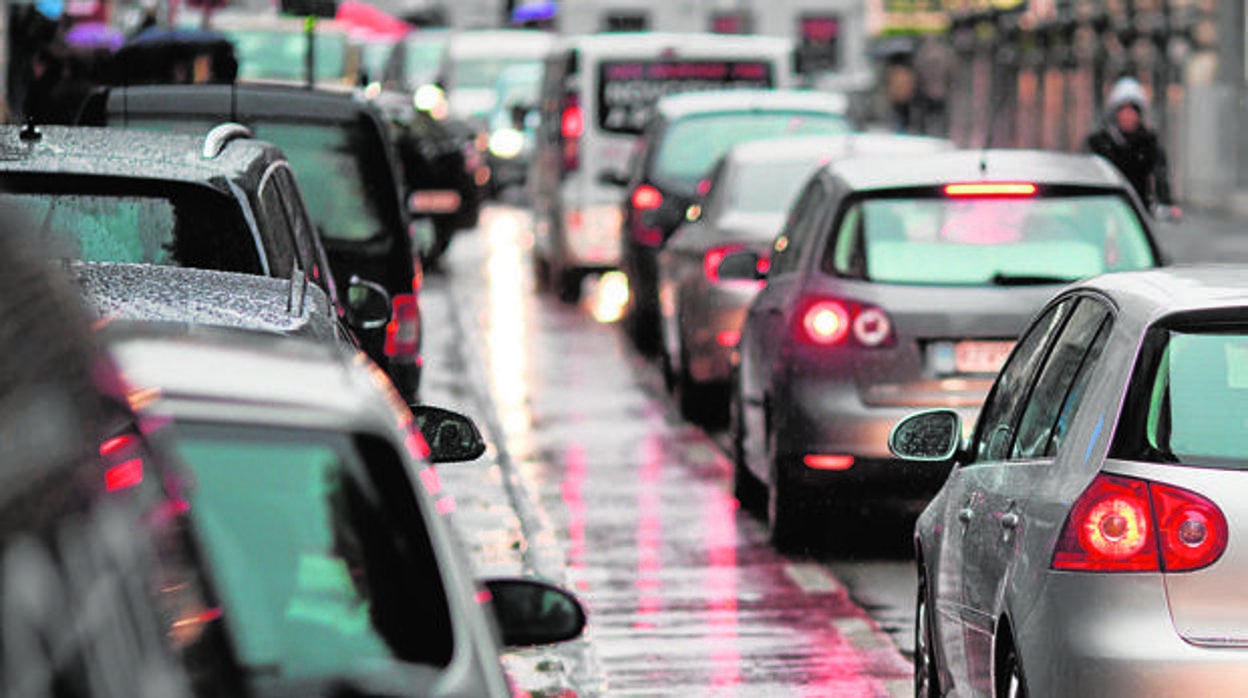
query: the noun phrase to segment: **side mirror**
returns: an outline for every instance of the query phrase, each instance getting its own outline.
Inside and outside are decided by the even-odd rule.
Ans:
[[[586,612],[577,598],[570,592],[556,585],[541,580],[522,578],[496,578],[484,580],[484,585],[491,595],[493,610],[502,634],[503,643],[510,649],[568,641],[581,635],[587,623]]]
[[[953,459],[959,448],[961,437],[961,419],[957,412],[947,409],[935,409],[921,412],[908,416],[895,425],[890,434],[888,444],[890,451],[896,456],[905,460],[927,462],[947,462]]]
[[[354,275],[348,280],[347,305],[351,313],[351,323],[358,330],[376,330],[385,326],[390,319],[392,302],[389,293],[379,284]]]
[[[471,418],[450,410],[428,405],[416,404],[409,405],[417,425],[431,451],[429,458],[432,463],[461,462],[475,460],[485,453],[486,445],[483,436]]]
[[[763,258],[756,252],[752,250],[738,250],[725,255],[718,265],[719,278],[723,280],[733,280],[756,281],[764,279],[766,275],[763,271]]]
[[[629,182],[628,176],[618,171],[610,169],[605,169],[598,172],[597,181],[601,184],[618,187],[626,187]]]

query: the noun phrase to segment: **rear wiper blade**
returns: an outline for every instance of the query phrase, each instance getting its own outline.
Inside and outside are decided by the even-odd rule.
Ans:
[[[990,277],[989,281],[992,285],[1003,286],[1014,286],[1060,284],[1066,284],[1075,280],[1070,278],[1051,275],[1041,275],[1009,274],[1001,272],[997,272]]]

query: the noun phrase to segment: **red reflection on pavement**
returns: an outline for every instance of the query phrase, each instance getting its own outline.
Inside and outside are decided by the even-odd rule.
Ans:
[[[639,478],[637,539],[638,569],[635,585],[639,591],[637,615],[633,628],[642,629],[652,629],[656,626],[651,617],[662,609],[660,574],[662,569],[662,520],[661,503],[662,487],[661,474],[664,456],[661,443],[656,436],[651,435],[644,440],[641,446]]]
[[[565,454],[564,479],[560,486],[561,496],[568,512],[568,535],[569,539],[568,558],[568,567],[575,569],[584,569],[586,548],[585,534],[586,508],[584,497],[584,489],[587,473],[587,459],[584,447],[578,444],[569,447]],[[577,582],[582,592],[587,589],[587,584],[583,579]]]
[[[705,517],[705,541],[708,557],[704,587],[708,591],[710,616],[708,621],[714,666],[711,682],[715,689],[738,686],[743,682],[740,669],[741,659],[738,642],[737,528],[735,518],[737,500],[723,493],[707,502]]]

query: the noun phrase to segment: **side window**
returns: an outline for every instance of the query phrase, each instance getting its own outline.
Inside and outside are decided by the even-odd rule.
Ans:
[[[1102,327],[1107,325],[1108,309],[1102,304],[1089,298],[1080,301],[1050,352],[1023,411],[1011,457],[1025,459],[1049,455],[1050,441],[1056,435],[1058,439],[1064,434],[1074,409],[1082,395],[1087,373],[1087,364],[1096,362],[1091,350],[1102,333]],[[1064,415],[1060,435],[1056,434],[1059,415]],[[1075,386],[1077,381],[1081,383],[1076,391]]]
[[[817,225],[822,218],[827,194],[821,181],[817,179],[811,181],[797,199],[790,212],[789,219],[784,228],[773,244],[770,275],[775,276],[790,273],[797,269],[804,249],[815,234]]]
[[[1043,355],[1050,338],[1061,328],[1074,302],[1071,298],[1045,311],[1020,340],[998,377],[980,413],[974,439],[974,462],[1001,460],[1008,455],[1013,439],[1017,414],[1029,391],[1032,376]]]
[[[278,190],[273,181],[271,168],[262,179],[258,193],[259,207],[257,214],[258,222],[261,228],[261,236],[270,255],[271,271],[274,275],[288,277],[297,265],[295,258],[294,234]]]

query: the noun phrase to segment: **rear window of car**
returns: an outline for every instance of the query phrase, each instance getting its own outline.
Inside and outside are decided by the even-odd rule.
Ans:
[[[747,141],[791,135],[834,135],[848,133],[852,130],[851,124],[842,116],[823,112],[777,111],[729,112],[692,115],[673,122],[666,130],[658,147],[651,169],[651,176],[656,181],[692,191],[716,161],[734,145]]]
[[[762,60],[629,60],[625,61],[603,61],[599,66],[597,105],[597,123],[602,130],[622,134],[641,134],[652,113],[655,102],[664,95],[687,91],[741,88],[768,88],[776,85],[771,62]]]
[[[1241,469],[1248,468],[1248,442],[1243,437],[1243,426],[1248,420],[1248,327],[1185,327],[1181,329],[1160,329],[1152,331],[1146,343],[1145,360],[1133,379],[1132,394],[1140,399],[1128,402],[1113,452],[1114,457],[1162,463],[1194,464]]]
[[[306,78],[306,36],[302,33],[254,30],[230,30],[225,32],[234,45],[238,61],[238,79],[266,79],[300,81]],[[320,32],[315,34],[314,56],[315,64],[315,75],[318,80],[333,80],[347,77],[347,39],[345,35]]]
[[[217,194],[158,182],[143,187],[122,183],[115,185],[65,176],[21,182],[6,177],[3,183],[7,191],[0,195],[0,201],[15,205],[31,225],[39,226],[40,236],[52,242],[56,255],[95,262],[145,263],[257,274],[263,271],[258,245],[243,219],[237,204]]]
[[[822,156],[815,154],[808,159],[754,162],[742,163],[734,170],[727,187],[726,209],[748,213],[783,213],[787,211],[801,186],[809,179]]]
[[[366,475],[368,451],[346,433],[189,425],[183,424],[175,438],[175,452],[191,476],[186,491],[190,514],[224,605],[225,617],[246,673],[259,679],[290,680],[358,676],[390,668],[394,659],[444,666],[452,643],[444,596],[439,582],[432,585],[414,583],[410,538],[424,533],[409,527],[398,533],[401,520],[376,482]],[[426,623],[421,608],[434,608],[438,623]],[[438,578],[441,572],[432,564],[418,573]],[[416,542],[415,549],[425,549],[428,543]]]
[[[277,144],[286,155],[296,176],[310,215],[329,240],[362,241],[381,236],[400,227],[396,186],[380,140],[370,137],[362,124],[331,125],[261,122],[252,125],[256,138]]]
[[[947,285],[1004,285],[1034,283],[1062,283],[1105,272],[1142,269],[1156,266],[1156,259],[1140,217],[1123,197],[1107,195],[1033,197],[1028,199],[991,197],[963,198],[934,197],[865,199],[853,203],[844,213],[823,257],[822,267],[827,273],[885,283]]]

